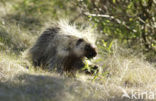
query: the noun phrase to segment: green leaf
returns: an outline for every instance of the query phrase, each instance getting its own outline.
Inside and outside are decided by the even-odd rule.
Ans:
[[[112,40],[111,43],[110,43],[108,48],[109,52],[110,52],[113,42]]]
[[[113,0],[113,3],[116,3],[116,0]]]

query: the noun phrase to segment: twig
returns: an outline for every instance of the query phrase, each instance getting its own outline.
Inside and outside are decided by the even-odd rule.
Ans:
[[[109,15],[96,14],[91,14],[87,12],[85,13],[84,14],[88,16],[98,17],[102,17],[114,19],[114,17]]]
[[[100,17],[109,18],[110,20],[114,20],[116,23],[121,24],[121,22],[121,21],[113,16],[100,14],[91,14],[87,12],[83,14],[86,14],[84,15],[95,17]],[[132,33],[136,33],[136,30],[133,29],[133,31],[130,27],[129,29],[129,25],[128,27],[125,23],[122,23],[123,26],[128,30],[134,32]]]

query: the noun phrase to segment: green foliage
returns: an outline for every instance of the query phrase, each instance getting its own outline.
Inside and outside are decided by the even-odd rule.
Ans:
[[[98,45],[97,43],[99,50],[100,54],[106,56],[111,55],[113,52],[112,48],[113,42],[114,41],[109,42],[103,41],[105,40],[100,40]]]
[[[133,0],[129,1],[119,0],[104,0],[106,1],[100,0],[92,0],[92,2],[89,0],[80,1],[79,2],[80,7],[83,9],[83,12],[87,12],[87,14],[86,14],[89,19],[89,20],[93,21],[98,30],[99,31],[109,38],[109,40],[113,39],[117,39],[122,43],[130,47],[136,46],[142,48],[142,50],[155,51],[156,53],[156,48],[152,46],[154,45],[152,44],[156,44],[156,35],[155,24],[154,24],[156,21],[156,9],[155,11],[156,2],[153,0]]]

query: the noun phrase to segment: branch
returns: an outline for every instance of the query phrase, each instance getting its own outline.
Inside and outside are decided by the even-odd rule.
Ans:
[[[114,17],[109,15],[105,15],[97,14],[91,14],[87,12],[85,13],[84,14],[88,16],[98,17],[102,17],[107,18],[114,19]]]
[[[134,32],[132,33],[136,33],[136,30],[133,29],[132,31],[130,27],[129,29],[129,25],[128,27],[124,22],[122,23],[120,22],[122,21],[118,19],[113,16],[100,14],[91,14],[87,12],[83,14],[85,14],[85,15],[94,17],[98,17],[109,18],[109,19],[114,21],[118,24],[121,24],[128,30]]]

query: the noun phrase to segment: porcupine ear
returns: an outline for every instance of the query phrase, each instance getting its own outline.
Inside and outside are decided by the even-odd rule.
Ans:
[[[77,46],[84,41],[81,37],[80,39],[77,40],[76,46]]]

